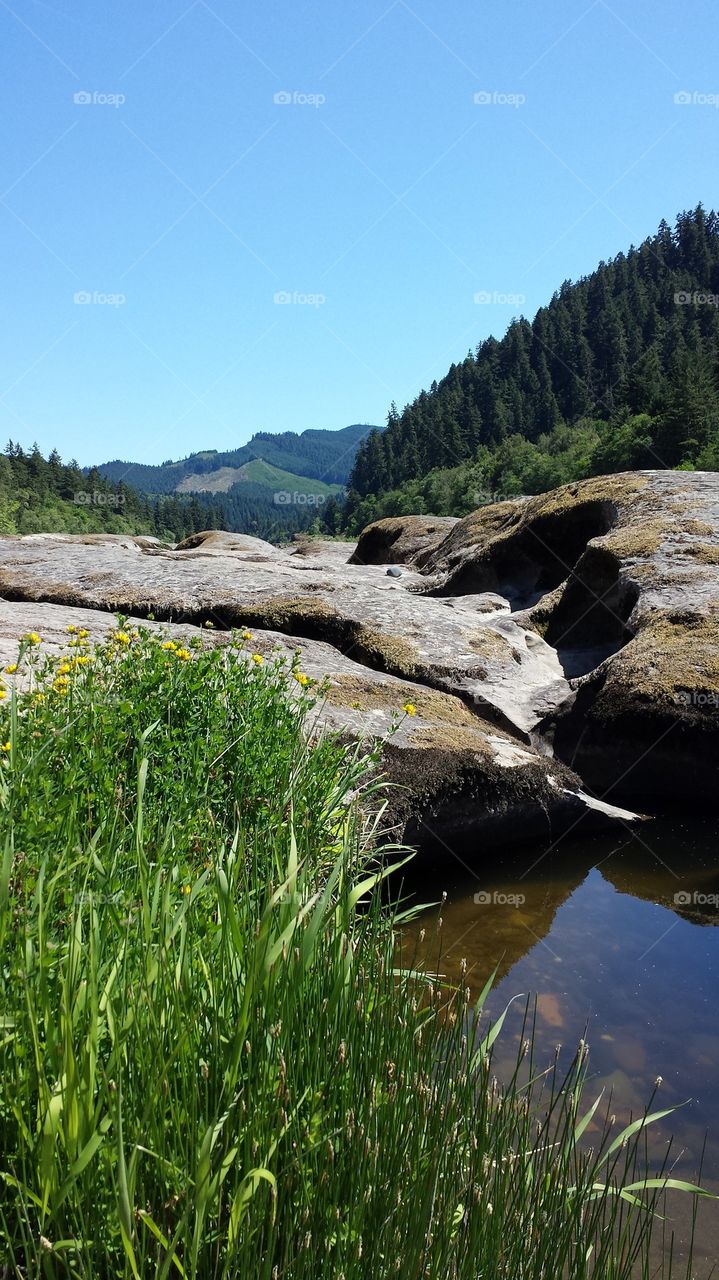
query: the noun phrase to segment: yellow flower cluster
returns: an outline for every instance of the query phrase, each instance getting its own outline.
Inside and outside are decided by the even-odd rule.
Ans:
[[[411,717],[415,716],[417,712],[416,706],[409,701],[402,706],[401,710],[407,715]]]
[[[256,665],[261,666],[264,662],[264,658],[259,654],[256,653],[252,655],[252,660]]]
[[[300,671],[293,671],[293,677],[300,686],[305,687],[310,683],[310,677],[306,674]]]
[[[22,640],[31,645],[39,645],[41,642],[41,638],[39,634],[33,631],[25,634],[22,638]]]
[[[185,662],[191,660],[191,652],[185,647],[178,646],[173,640],[167,640],[160,645],[161,649],[171,654],[178,659]]]
[[[4,669],[7,674],[14,674],[17,672],[18,668],[17,664],[14,663],[9,665]]]

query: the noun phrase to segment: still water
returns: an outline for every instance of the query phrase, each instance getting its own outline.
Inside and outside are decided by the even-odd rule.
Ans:
[[[663,1079],[653,1110],[690,1102],[665,1122],[652,1126],[651,1153],[661,1160],[670,1139],[673,1176],[694,1180],[708,1133],[701,1184],[719,1194],[719,820],[662,819],[630,830],[547,843],[498,855],[468,845],[452,853],[444,847],[427,850],[413,866],[413,883],[405,885],[420,902],[448,894],[443,908],[432,908],[405,932],[402,948],[405,961],[417,948],[426,965],[459,982],[461,960],[468,962],[466,979],[476,997],[497,963],[500,969],[488,1009],[495,1017],[517,992],[536,997],[538,1060],[552,1058],[557,1044],[563,1044],[562,1059],[568,1064],[581,1037],[590,1043],[591,1078],[585,1095],[587,1107],[603,1086],[613,1091],[619,1121],[642,1113],[659,1075]],[[699,1211],[693,1275],[704,1280],[719,1261],[719,1208],[706,1201]],[[494,1061],[497,1075],[510,1071],[520,1038],[524,1004],[520,999],[509,1013]],[[675,1194],[668,1205],[682,1256],[692,1213],[688,1198]]]

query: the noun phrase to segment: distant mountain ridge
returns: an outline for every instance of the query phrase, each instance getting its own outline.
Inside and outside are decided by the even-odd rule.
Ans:
[[[269,494],[276,485],[275,468],[289,477],[288,484],[293,476],[318,481],[316,486],[301,486],[304,491],[323,491],[346,485],[359,444],[375,427],[369,424],[353,424],[337,431],[309,429],[299,434],[291,431],[275,434],[258,431],[244,446],[232,451],[203,450],[178,461],[169,460],[159,465],[147,465],[118,459],[96,466],[100,475],[116,483],[121,482],[142,493],[155,495],[178,493],[227,492],[236,484],[250,483],[266,486]]]

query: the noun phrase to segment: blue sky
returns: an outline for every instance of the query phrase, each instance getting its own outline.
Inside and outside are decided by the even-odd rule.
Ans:
[[[119,457],[153,463],[203,448],[237,448],[256,430],[338,428],[355,421],[383,422],[391,399],[401,406],[491,332],[500,337],[513,313],[533,314],[565,279],[578,277],[696,203],[719,205],[719,36],[715,0],[571,0],[431,3],[427,0],[363,0],[363,4],[272,0],[257,6],[222,0],[133,0],[102,6],[87,0],[1,0],[2,138],[0,411],[4,436],[87,463]]]

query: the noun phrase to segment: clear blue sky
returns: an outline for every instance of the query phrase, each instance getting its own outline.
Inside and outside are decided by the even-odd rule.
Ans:
[[[495,0],[270,1],[253,5],[222,0],[135,0],[98,6],[97,0],[0,0],[2,135],[0,411],[4,436],[89,463],[119,457],[155,462],[202,448],[237,448],[256,430],[337,428],[356,421],[383,422],[391,399],[403,405],[490,332],[500,337],[513,313],[534,314],[564,279],[577,277],[695,204],[718,205],[719,107],[719,25],[715,0]]]

